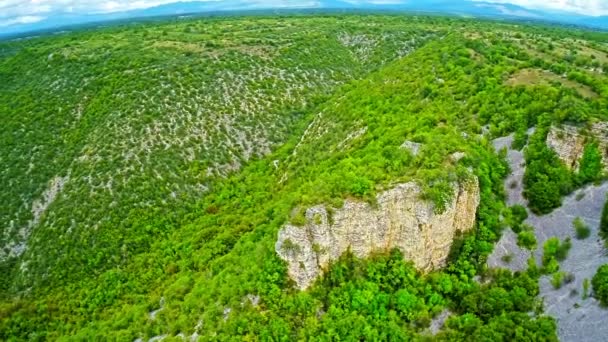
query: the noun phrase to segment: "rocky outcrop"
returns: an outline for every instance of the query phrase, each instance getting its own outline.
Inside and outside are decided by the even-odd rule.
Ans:
[[[594,139],[598,142],[599,148],[602,154],[602,161],[605,170],[608,170],[608,123],[604,122],[593,123],[587,130],[581,127],[569,125],[563,125],[559,127],[553,126],[548,133],[546,142],[549,147],[554,150],[562,161],[570,168],[574,170],[578,170],[580,160],[583,154],[585,146],[588,142]]]
[[[309,208],[306,212],[306,222],[303,226],[285,225],[279,232],[275,248],[278,255],[288,263],[288,273],[300,289],[306,289],[323,272],[332,261],[336,260],[349,249],[358,257],[366,257],[375,252],[385,251],[395,248],[400,249],[406,259],[412,261],[419,270],[428,271],[445,265],[455,234],[473,229],[480,199],[477,178],[468,182],[454,185],[454,194],[442,213],[436,213],[433,203],[421,199],[422,189],[414,182],[401,184],[377,196],[377,206],[372,206],[366,202],[346,200],[342,209],[329,209],[322,205]]]
[[[405,141],[400,147],[409,151],[413,156],[417,156],[422,146],[422,144],[411,141]]]

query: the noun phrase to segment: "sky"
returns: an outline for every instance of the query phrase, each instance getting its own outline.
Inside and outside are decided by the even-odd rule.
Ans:
[[[488,2],[518,5],[529,9],[550,10],[556,10],[592,16],[599,16],[608,15],[608,0],[489,0],[482,0]]]
[[[137,9],[143,9],[169,3],[177,2],[179,0],[0,0],[0,34],[2,29],[13,26],[32,24],[62,14],[75,14],[79,15],[109,13],[122,12]],[[480,1],[501,4],[515,4],[529,9],[544,10],[556,10],[592,16],[608,15],[608,0],[460,0],[464,1]],[[314,5],[315,1],[305,0],[301,1],[295,0],[251,0],[252,3],[260,7],[298,7]],[[395,3],[413,1],[426,1],[424,0],[349,0],[358,3],[376,3],[380,1]],[[205,0],[221,2],[225,0]],[[180,0],[184,1],[194,1],[192,0]]]

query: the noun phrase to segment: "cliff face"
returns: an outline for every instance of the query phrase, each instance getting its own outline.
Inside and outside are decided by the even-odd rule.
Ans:
[[[602,162],[605,170],[608,170],[608,123],[604,122],[593,123],[588,132],[582,133],[580,127],[568,125],[564,125],[561,127],[552,126],[547,136],[547,145],[556,152],[561,160],[571,169],[578,170],[579,166],[579,162],[583,154],[585,145],[591,138],[595,138],[598,143],[599,150],[602,152]]]
[[[402,184],[377,196],[377,208],[373,208],[368,203],[350,200],[345,201],[343,208],[334,210],[331,218],[326,207],[321,205],[310,208],[306,211],[306,224],[301,227],[286,225],[280,230],[275,248],[278,255],[288,263],[288,273],[300,289],[305,289],[322,273],[331,262],[337,259],[349,249],[358,257],[366,257],[375,252],[399,248],[407,260],[411,260],[419,270],[428,271],[445,265],[456,232],[464,232],[473,228],[480,198],[477,179],[466,184],[455,185],[452,200],[446,206],[446,210],[440,214],[434,213],[434,204],[420,199],[421,188],[414,182]]]

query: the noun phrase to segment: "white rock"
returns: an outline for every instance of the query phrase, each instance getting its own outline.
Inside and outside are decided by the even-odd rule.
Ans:
[[[366,257],[375,252],[398,248],[407,260],[411,260],[419,270],[428,271],[445,265],[454,238],[457,233],[468,231],[474,227],[477,208],[480,202],[478,183],[476,179],[467,184],[455,185],[452,200],[447,204],[444,213],[436,213],[432,203],[420,199],[422,192],[419,186],[413,182],[402,184],[377,196],[377,208],[360,201],[346,200],[343,208],[335,210],[331,219],[325,206],[321,205],[310,208],[306,213],[306,223],[302,228],[287,224],[279,232],[275,248],[279,256],[288,263],[288,273],[300,289],[306,289],[321,275],[331,262],[336,260],[349,249],[358,257]]]

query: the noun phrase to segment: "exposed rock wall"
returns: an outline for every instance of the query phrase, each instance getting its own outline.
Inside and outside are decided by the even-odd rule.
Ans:
[[[326,207],[321,205],[310,208],[306,211],[306,224],[301,227],[287,224],[280,230],[275,248],[279,256],[288,262],[288,273],[300,289],[306,289],[323,272],[332,261],[336,260],[349,249],[358,257],[366,257],[375,252],[399,248],[407,260],[411,260],[419,270],[428,271],[445,265],[456,232],[464,232],[473,228],[480,199],[478,181],[473,181],[454,186],[454,195],[443,213],[436,214],[432,203],[420,199],[422,189],[414,182],[402,184],[377,196],[377,207],[373,207],[367,203],[353,200],[346,200],[343,208],[334,210],[330,216]]]
[[[591,129],[583,133],[581,127],[566,125],[560,127],[552,126],[547,136],[547,145],[556,152],[561,160],[571,169],[578,170],[580,160],[584,151],[585,144],[594,137],[598,143],[600,152],[602,153],[602,161],[605,170],[608,170],[608,123],[604,122],[599,122],[591,125]]]

